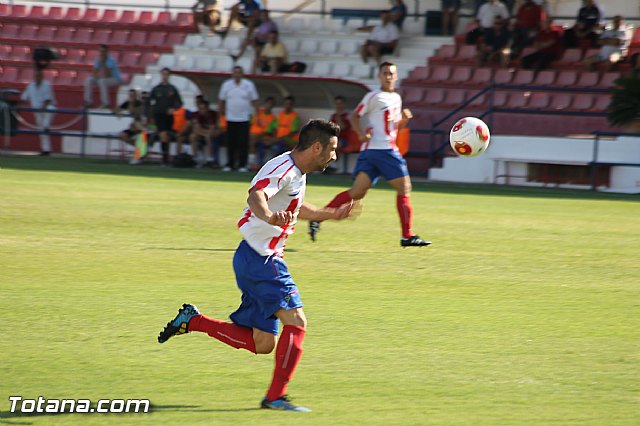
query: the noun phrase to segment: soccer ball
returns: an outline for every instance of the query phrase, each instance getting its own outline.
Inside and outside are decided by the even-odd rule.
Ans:
[[[481,119],[474,117],[466,117],[457,121],[450,131],[450,144],[456,154],[465,157],[471,157],[479,155],[487,149],[490,139],[490,134],[488,126]]]

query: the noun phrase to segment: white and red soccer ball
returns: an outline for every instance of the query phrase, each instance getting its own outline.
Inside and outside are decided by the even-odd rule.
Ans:
[[[490,139],[490,132],[488,126],[481,119],[474,117],[466,117],[457,121],[450,131],[450,145],[456,154],[463,157],[473,157],[478,155],[487,150]]]

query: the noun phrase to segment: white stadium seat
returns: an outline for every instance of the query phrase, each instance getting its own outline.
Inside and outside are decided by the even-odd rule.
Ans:
[[[355,65],[352,71],[352,74],[354,78],[359,79],[367,79],[371,78],[371,66],[366,64],[360,63],[356,65]]]
[[[352,40],[344,40],[339,44],[339,48],[338,52],[346,56],[350,56],[356,54],[360,46],[361,45],[357,42]]]
[[[311,74],[314,75],[322,77],[326,77],[330,76],[331,70],[331,63],[329,62],[315,62],[312,67],[312,71]]]
[[[175,64],[175,59],[173,54],[163,54],[159,59],[157,64],[159,68],[165,68],[163,67],[173,68]]]
[[[301,53],[308,55],[312,55],[316,53],[317,51],[317,41],[314,39],[305,39],[301,41],[301,42],[299,50]]]
[[[247,55],[238,59],[238,60],[236,64],[237,65],[242,67],[245,73],[249,73],[251,69],[253,61],[253,56],[247,56]]]
[[[332,55],[336,53],[338,49],[337,42],[338,41],[334,40],[328,39],[330,40],[324,40],[320,42],[319,52],[323,54],[324,55]]]
[[[227,36],[222,44],[224,48],[230,51],[235,51],[239,49],[241,42],[241,41],[240,37],[228,36],[228,38]]]
[[[197,48],[202,46],[204,42],[202,35],[198,34],[189,34],[186,38],[184,42],[184,45],[189,47],[192,48]]]
[[[288,53],[290,54],[298,51],[298,40],[294,38],[286,38],[283,40],[281,40],[287,49]]]
[[[230,72],[232,71],[233,61],[230,57],[226,56],[222,56],[224,57],[220,57],[216,58],[215,65],[215,71],[218,72]],[[245,72],[247,71],[245,68]]]
[[[217,49],[221,47],[222,41],[220,37],[216,36],[210,36],[206,38],[204,42],[204,46],[209,49]]]
[[[284,21],[285,28],[287,32],[301,32],[305,31],[306,27],[306,21],[304,17],[292,17]]]
[[[364,24],[364,20],[359,18],[349,18],[345,24],[345,28],[348,30],[354,31],[358,28],[362,27]]]
[[[211,71],[213,70],[215,65],[215,61],[214,57],[210,56],[198,56],[195,60],[194,68],[199,71]]]
[[[191,70],[194,66],[194,58],[190,55],[184,54],[180,54],[177,58],[174,66],[176,69],[185,70]]]
[[[342,78],[346,78],[345,79],[350,77],[351,68],[351,64],[350,63],[342,62],[336,62],[338,63],[334,63],[332,69],[331,74],[336,77]]]
[[[330,33],[331,31],[330,25],[331,21],[327,19],[320,17],[313,16],[309,17],[308,28],[311,32],[316,33]]]

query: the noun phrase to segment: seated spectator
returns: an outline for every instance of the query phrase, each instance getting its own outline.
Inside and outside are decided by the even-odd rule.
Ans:
[[[268,43],[261,49],[260,56],[255,67],[259,68],[262,72],[269,72],[273,74],[280,72],[286,72],[287,70],[286,64],[288,63],[288,53],[285,45],[279,41],[277,31],[270,32]]]
[[[137,91],[134,89],[130,89],[128,93],[128,99],[113,111],[117,116],[121,117],[125,111],[127,113],[133,118],[128,128],[119,133],[118,138],[126,143],[130,145],[135,145],[137,135],[143,130],[145,126],[142,114],[143,110],[143,106],[142,102],[138,97]]]
[[[335,108],[334,112],[329,119],[340,126],[339,144],[339,148],[343,149],[347,147],[349,134],[352,131],[350,119],[350,113],[346,111],[345,98],[339,95],[334,98],[334,102]]]
[[[467,44],[476,44],[484,34],[486,30],[493,28],[495,19],[499,17],[504,21],[508,20],[510,16],[505,4],[498,0],[486,0],[486,2],[480,7],[476,16],[476,22],[478,26],[468,33],[466,39]]]
[[[380,64],[382,55],[388,55],[393,54],[398,42],[399,34],[398,29],[390,20],[390,14],[387,10],[380,13],[381,23],[373,28],[370,35],[360,50],[361,57],[364,63],[367,63],[369,57],[373,57],[377,64]]]
[[[390,15],[390,21],[397,26],[400,31],[402,30],[403,23],[406,17],[407,13],[407,8],[403,0],[390,0],[392,6],[389,11]]]
[[[598,43],[601,46],[599,52],[595,55],[585,59],[586,69],[591,70],[595,69],[596,65],[600,63],[607,63],[607,70],[612,70],[614,65],[622,59],[625,50],[628,44],[629,40],[628,34],[623,25],[623,20],[622,16],[618,15],[613,18],[613,26],[603,31],[599,38]]]
[[[540,30],[534,39],[533,44],[535,51],[530,54],[523,57],[520,61],[524,69],[534,69],[538,71],[544,70],[549,66],[551,62],[560,58],[563,50],[562,39],[562,35],[560,31],[553,28],[553,21],[550,17],[540,22]]]
[[[207,25],[212,33],[216,31],[221,22],[221,12],[222,6],[218,0],[198,0],[192,7],[193,16],[194,32],[199,33],[200,31],[199,25]]]
[[[276,118],[275,114],[273,112],[273,108],[275,105],[275,99],[269,95],[264,101],[263,106],[258,108],[257,113],[253,115],[250,127],[249,165],[251,170],[256,171],[259,169],[256,159],[256,149],[258,142],[268,136],[267,130],[271,127]]]
[[[182,100],[176,87],[170,83],[171,70],[168,68],[161,69],[161,82],[153,88],[150,94],[150,100],[152,121],[156,128],[159,140],[162,144],[163,160],[164,165],[170,165],[170,144],[175,136],[174,123],[175,118],[174,113],[183,106]]]
[[[257,143],[257,147],[260,166],[264,165],[265,161],[266,149],[273,148],[275,151],[275,155],[279,155],[293,148],[297,142],[298,134],[300,127],[300,120],[298,114],[294,110],[295,100],[293,96],[288,96],[284,98],[283,105],[284,109],[278,114],[277,119],[273,121],[266,131],[267,136]]]
[[[197,111],[192,116],[192,131],[189,137],[192,154],[198,166],[219,167],[219,160],[218,156],[219,150],[219,138],[220,132],[218,128],[218,113],[210,109],[208,101],[200,100],[197,104]],[[205,148],[205,154],[200,156],[200,149]]]
[[[517,57],[524,48],[531,45],[540,28],[540,24],[546,17],[546,13],[543,7],[531,0],[526,0],[518,9],[515,20],[515,27],[513,33],[513,41],[511,51],[513,58]]]
[[[508,66],[509,53],[506,51],[511,41],[511,33],[508,29],[506,24],[499,15],[494,21],[493,28],[485,29],[483,39],[478,45],[476,60],[477,66],[483,66],[489,63],[496,62],[502,66]]]
[[[442,20],[442,35],[451,35],[455,34],[458,24],[459,16],[459,12],[461,5],[461,0],[441,0]]]
[[[117,62],[109,54],[108,46],[104,44],[100,46],[100,56],[95,60],[93,68],[93,74],[85,81],[84,96],[85,107],[92,107],[93,88],[97,84],[100,90],[101,108],[109,108],[109,88],[112,86],[119,86],[122,82],[119,68]]]
[[[246,37],[249,41],[253,36],[253,32],[260,22],[259,12],[262,8],[262,4],[260,0],[241,0],[233,6],[232,6],[228,23],[227,28],[216,32],[223,38],[225,38],[234,22],[238,22],[247,27],[247,32]]]
[[[269,42],[270,33],[278,31],[278,27],[274,21],[270,19],[269,11],[265,9],[260,11],[260,22],[254,33],[252,38],[246,37],[243,41],[237,54],[230,55],[235,62],[242,56],[249,45],[253,47],[256,59],[260,57],[260,53],[264,45]],[[254,67],[251,72],[255,73],[256,69]]]
[[[584,6],[579,9],[576,21],[573,27],[568,29],[564,32],[563,43],[566,48],[573,48],[580,47],[581,40],[586,40],[590,46],[597,47],[597,42],[598,38],[597,31],[599,28],[602,17],[601,9],[596,4],[595,0],[584,0]]]

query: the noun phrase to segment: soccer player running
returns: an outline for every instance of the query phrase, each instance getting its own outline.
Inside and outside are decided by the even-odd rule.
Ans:
[[[402,238],[400,242],[402,247],[417,246],[426,246],[431,244],[413,233],[412,228],[413,210],[410,201],[411,183],[406,162],[399,152],[396,143],[398,131],[407,125],[412,116],[410,110],[402,108],[402,100],[399,94],[395,92],[395,84],[398,77],[396,64],[385,62],[379,66],[379,77],[382,89],[372,91],[366,94],[352,115],[351,120],[352,127],[362,142],[362,148],[353,173],[354,181],[350,189],[337,195],[327,206],[336,208],[364,198],[367,192],[377,181],[381,174],[397,192],[396,203],[402,230]],[[309,232],[313,242],[320,228],[320,221],[311,221]],[[363,132],[361,126],[361,117],[367,117],[369,128]]]
[[[237,223],[243,238],[234,255],[233,263],[237,284],[242,293],[242,300],[238,309],[230,315],[231,323],[203,316],[194,305],[184,304],[175,317],[158,336],[159,343],[163,343],[173,336],[195,331],[202,332],[230,346],[257,354],[268,354],[276,347],[275,366],[271,385],[261,403],[261,408],[296,411],[312,411],[307,408],[294,405],[285,392],[302,354],[302,345],[307,324],[299,291],[291,276],[283,259],[283,251],[287,237],[293,233],[297,219],[321,221],[331,219],[340,220],[350,216],[352,204],[346,201],[338,208],[317,208],[304,201],[307,173],[325,170],[329,164],[337,158],[336,152],[340,128],[334,123],[322,120],[311,120],[300,131],[298,143],[293,149],[267,162],[253,179],[244,213]],[[283,324],[282,336],[276,343],[280,320]]]

